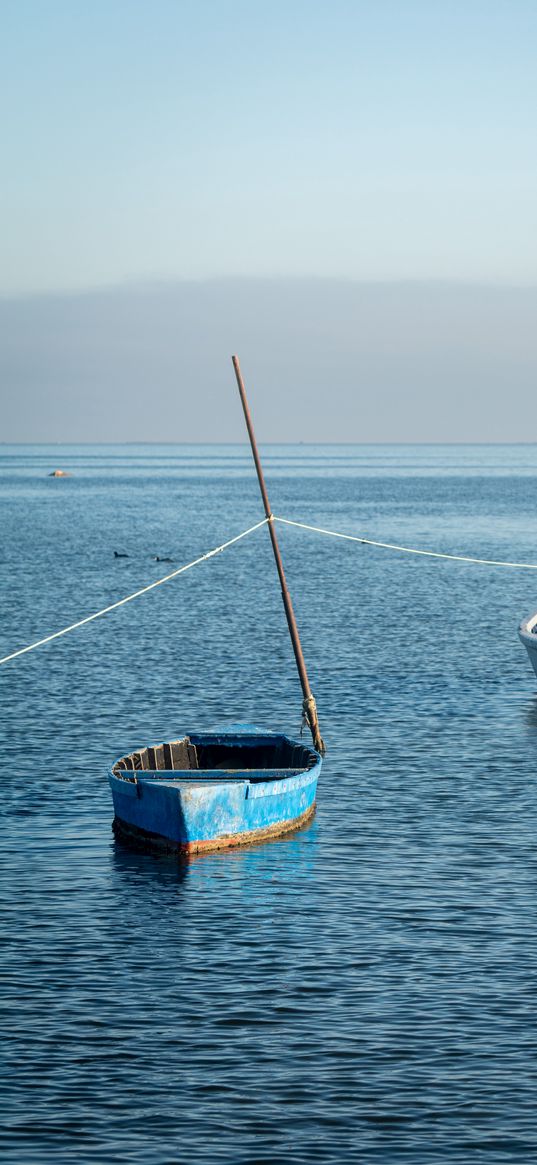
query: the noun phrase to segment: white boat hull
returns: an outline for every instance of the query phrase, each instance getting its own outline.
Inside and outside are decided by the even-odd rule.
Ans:
[[[526,649],[534,671],[537,677],[537,612],[521,623],[519,627],[519,636]]]

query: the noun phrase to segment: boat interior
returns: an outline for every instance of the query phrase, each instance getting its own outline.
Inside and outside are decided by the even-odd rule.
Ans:
[[[195,772],[201,775],[216,771],[234,774],[252,771],[259,775],[258,779],[268,779],[270,775],[283,775],[302,772],[314,766],[317,761],[317,755],[310,747],[289,741],[285,736],[234,737],[227,741],[220,737],[200,736],[187,736],[182,739],[136,750],[120,758],[113,767],[113,775],[128,777],[129,773],[166,774],[170,773],[183,776]]]

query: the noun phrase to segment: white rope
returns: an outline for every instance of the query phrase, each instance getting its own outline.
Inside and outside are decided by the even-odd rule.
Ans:
[[[271,515],[226,542],[133,593],[80,620],[25,647],[15,651],[0,659],[0,665],[42,646],[126,604],[218,554],[254,532],[271,520],[290,526],[299,528],[339,539],[409,554],[476,564],[520,569],[537,570],[537,564],[492,560],[420,549],[377,541]]]
[[[100,610],[68,626],[0,659],[0,665],[33,650],[82,626],[118,608],[187,571],[193,567],[213,557],[266,524],[267,518],[263,520],[221,545],[161,578]]]
[[[522,563],[499,560],[490,560],[413,548],[405,546],[376,541],[331,530],[290,520],[272,515],[275,521],[291,526],[301,528],[332,537],[405,553],[477,564],[522,569],[537,570],[537,564]]]

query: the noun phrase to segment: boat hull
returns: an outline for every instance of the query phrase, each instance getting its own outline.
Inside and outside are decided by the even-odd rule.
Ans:
[[[310,808],[298,817],[286,822],[280,822],[273,825],[241,832],[237,834],[210,839],[201,839],[189,842],[175,842],[168,838],[129,824],[115,816],[113,823],[113,831],[118,838],[140,849],[170,853],[174,852],[186,855],[208,852],[271,840],[299,830],[311,821],[315,813],[316,804],[314,801]]]
[[[537,635],[533,629],[537,629],[537,613],[535,613],[520,624],[518,632],[521,641],[524,645],[527,651],[528,656],[534,671],[537,677]]]
[[[127,773],[115,766],[109,776],[115,812],[114,830],[117,835],[140,846],[188,854],[225,848],[269,839],[303,826],[314,813],[318,778],[322,761],[316,752],[276,734],[263,734],[262,740],[269,743],[285,741],[285,747],[306,756],[309,768],[247,768],[248,748],[244,733],[240,742],[242,767],[221,771],[214,769],[179,772],[162,771]],[[231,736],[220,735],[217,740],[236,743],[241,734],[235,733]],[[199,744],[209,737],[193,736],[186,739]],[[260,750],[259,733],[255,739],[256,757]]]

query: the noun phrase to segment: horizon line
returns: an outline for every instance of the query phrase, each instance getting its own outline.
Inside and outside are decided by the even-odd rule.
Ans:
[[[381,440],[369,441],[266,441],[260,440],[259,446],[281,446],[294,447],[298,446],[317,447],[321,446],[350,447],[370,446],[383,447],[425,446],[442,447],[476,446],[483,447],[537,446],[537,440],[488,441],[472,440],[447,441],[425,440],[405,441]],[[218,441],[214,440],[198,441],[141,440],[115,441],[62,441],[0,441],[0,448],[23,447],[27,446],[60,448],[71,446],[93,447],[98,446],[114,447],[151,446],[192,447],[196,446],[233,447],[241,447],[250,448],[248,441]]]
[[[226,282],[241,283],[285,283],[336,284],[352,287],[385,288],[434,287],[440,289],[469,289],[522,291],[537,290],[537,274],[530,280],[510,279],[456,276],[394,276],[365,278],[356,276],[327,274],[304,275],[300,274],[233,274],[194,276],[179,275],[167,276],[133,276],[81,286],[72,286],[0,291],[0,304],[16,301],[60,297],[81,297],[98,293],[108,293],[120,291],[133,292],[168,290],[180,285],[199,286]]]

